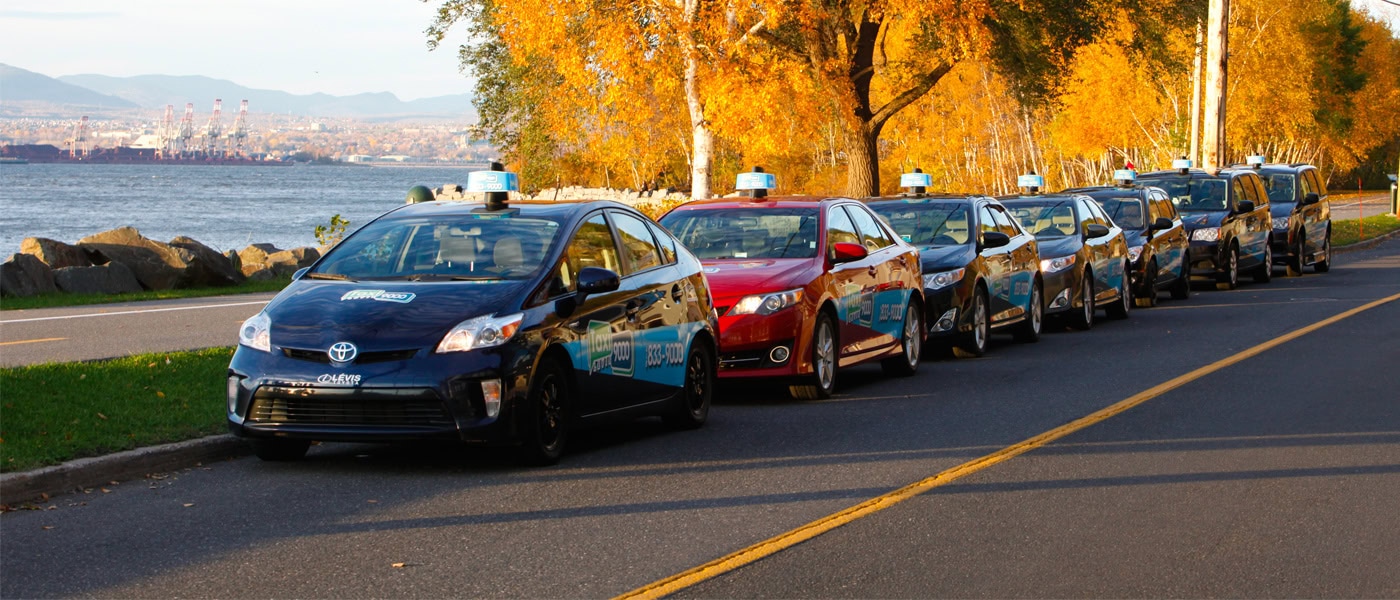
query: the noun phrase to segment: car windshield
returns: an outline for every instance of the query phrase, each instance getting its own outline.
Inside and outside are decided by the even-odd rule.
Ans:
[[[759,258],[769,259],[786,258],[811,258],[818,255],[818,208],[814,206],[787,208],[725,208],[672,211],[659,222],[670,231],[700,259]]]
[[[527,279],[539,268],[556,242],[560,226],[556,221],[508,215],[482,213],[444,217],[378,220],[371,223],[333,248],[307,277],[322,279],[440,281],[482,281]]]
[[[1170,196],[1173,203],[1182,212],[1223,211],[1228,209],[1226,192],[1229,180],[1222,178],[1192,178],[1189,174],[1176,177],[1151,178],[1151,185],[1161,188]]]
[[[894,230],[906,241],[919,246],[949,246],[966,244],[969,240],[969,209],[967,203],[955,202],[921,203],[895,202],[870,203],[870,208],[889,223]]]
[[[1125,229],[1140,230],[1145,228],[1144,215],[1144,210],[1141,198],[1134,196],[1123,196],[1106,198],[1094,197],[1095,201],[1100,205],[1116,225]]]
[[[1070,200],[1065,200],[1040,202],[1021,202],[1005,205],[1012,216],[1019,220],[1023,228],[1034,233],[1037,239],[1054,238],[1076,235],[1078,231],[1078,223]]]
[[[1270,203],[1295,203],[1295,193],[1296,175],[1283,173],[1265,175],[1261,177],[1265,186]]]

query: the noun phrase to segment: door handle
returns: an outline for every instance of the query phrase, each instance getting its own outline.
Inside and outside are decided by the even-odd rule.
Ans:
[[[873,265],[868,268],[868,274],[872,276],[876,276],[878,271],[876,266]]]
[[[625,306],[625,314],[629,319],[633,319],[640,310],[642,302],[637,299],[632,299],[627,302]]]
[[[682,299],[682,292],[680,284],[674,284],[671,291],[671,297],[673,301],[679,303]]]

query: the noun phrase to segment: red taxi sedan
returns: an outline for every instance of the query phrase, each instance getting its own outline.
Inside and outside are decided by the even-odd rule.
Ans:
[[[687,202],[659,220],[701,259],[719,318],[721,378],[782,378],[793,382],[789,392],[798,399],[825,399],[834,392],[837,368],[878,360],[889,375],[911,375],[917,369],[924,333],[919,256],[917,249],[898,237],[862,203],[848,198],[790,197],[748,197]]]

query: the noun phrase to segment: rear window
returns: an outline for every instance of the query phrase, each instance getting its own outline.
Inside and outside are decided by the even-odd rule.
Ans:
[[[343,277],[355,280],[472,280],[527,279],[540,267],[558,238],[560,225],[552,220],[483,214],[417,219],[392,219],[372,222],[333,248],[311,274]]]
[[[733,208],[672,211],[659,222],[700,259],[760,258],[770,259],[787,258],[811,258],[818,255],[819,232],[818,228],[819,214],[816,206],[809,208]]]

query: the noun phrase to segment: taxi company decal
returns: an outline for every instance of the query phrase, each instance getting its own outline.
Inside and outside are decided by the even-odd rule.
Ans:
[[[684,366],[689,343],[703,327],[702,322],[691,322],[676,326],[650,328],[637,333],[630,331],[614,332],[611,323],[602,321],[589,321],[584,339],[566,344],[574,358],[576,368],[595,374],[625,377],[679,387],[684,383]]]
[[[405,304],[411,302],[417,295],[413,293],[403,292],[390,292],[383,290],[352,290],[344,294],[340,299],[341,301],[362,300],[366,299],[387,302],[401,303]]]
[[[347,385],[358,386],[362,380],[362,376],[358,374],[337,373],[335,374],[323,374],[317,377],[316,381],[318,384],[333,385]]]
[[[614,375],[631,377],[633,373],[633,358],[634,350],[633,335],[631,331],[613,333],[611,323],[599,321],[589,321],[587,340],[590,373],[608,372]]]

